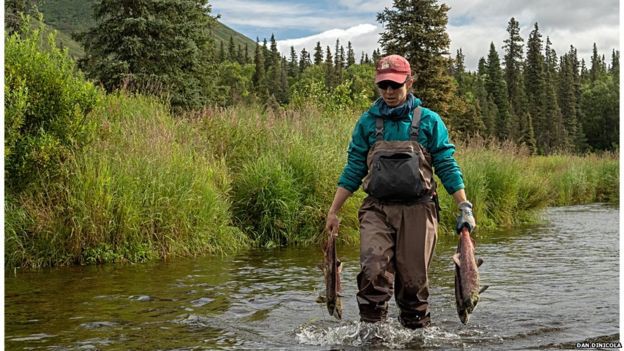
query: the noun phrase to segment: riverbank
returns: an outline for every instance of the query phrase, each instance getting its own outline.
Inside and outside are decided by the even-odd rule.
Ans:
[[[323,111],[312,106],[264,111],[260,108],[242,106],[225,109],[210,109],[182,116],[172,116],[164,105],[150,97],[108,94],[89,116],[97,125],[97,137],[93,142],[64,161],[62,175],[53,182],[42,182],[18,194],[8,194],[5,200],[5,266],[32,268],[61,265],[115,262],[135,262],[153,259],[208,254],[228,254],[249,246],[316,245],[321,236],[326,211],[332,200],[337,180],[346,159],[346,151],[352,128],[360,112],[351,111]],[[464,172],[468,194],[475,207],[475,214],[482,228],[506,226],[531,220],[535,211],[547,206],[597,202],[619,202],[619,163],[618,154],[533,156],[516,147],[473,142],[467,145],[458,145],[457,159]],[[352,243],[357,242],[357,208],[365,195],[359,190],[342,209],[341,240]],[[450,197],[441,190],[442,217],[441,230],[446,233],[452,229],[456,209]]]

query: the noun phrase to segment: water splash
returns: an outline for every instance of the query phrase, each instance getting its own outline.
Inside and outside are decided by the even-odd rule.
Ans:
[[[436,346],[442,341],[448,345],[449,341],[453,343],[461,343],[461,337],[453,332],[445,331],[437,327],[415,330],[405,328],[395,319],[372,324],[356,321],[340,322],[342,323],[318,321],[300,326],[295,332],[297,341],[301,344],[323,346],[378,346],[395,349],[408,348],[418,348]]]

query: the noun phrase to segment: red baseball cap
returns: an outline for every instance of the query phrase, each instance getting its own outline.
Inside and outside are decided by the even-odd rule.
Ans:
[[[394,55],[385,56],[378,61],[376,69],[375,83],[386,80],[393,81],[399,83],[404,83],[411,74],[411,70],[409,62],[402,56],[394,54]]]

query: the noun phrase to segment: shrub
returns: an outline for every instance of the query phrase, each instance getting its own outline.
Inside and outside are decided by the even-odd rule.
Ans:
[[[45,44],[40,23],[26,18],[21,33],[15,33],[8,36],[5,41],[5,98],[6,110],[5,133],[6,181],[10,190],[21,190],[40,176],[53,177],[58,175],[60,165],[70,152],[86,144],[92,135],[93,125],[86,116],[96,105],[100,96],[98,89],[84,79],[81,73],[77,71],[74,62],[65,51],[55,47],[55,33],[50,34]]]

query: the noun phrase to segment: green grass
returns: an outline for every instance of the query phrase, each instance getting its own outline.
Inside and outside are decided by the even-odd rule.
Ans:
[[[113,262],[138,262],[152,259],[209,254],[228,254],[249,246],[272,247],[284,245],[317,245],[322,236],[326,212],[332,201],[338,178],[346,160],[346,151],[352,128],[360,113],[349,111],[324,111],[311,106],[265,111],[259,107],[241,106],[224,109],[209,109],[181,116],[171,116],[167,107],[153,99],[122,94],[107,94],[100,106],[89,115],[98,125],[96,141],[64,163],[65,173],[61,180],[30,188],[19,195],[8,194],[5,200],[5,266],[35,267]],[[618,203],[619,167],[618,155],[610,154],[578,156],[562,155],[534,157],[514,146],[480,143],[458,146],[456,155],[465,177],[468,197],[475,204],[475,214],[480,228],[493,228],[531,221],[535,212],[546,206],[588,203],[598,201]],[[365,194],[358,190],[341,211],[341,241],[348,243],[359,241],[357,211]],[[452,231],[457,210],[450,196],[440,187],[442,214],[441,232]]]
[[[482,140],[469,145],[459,145],[456,156],[464,174],[468,198],[473,202],[476,218],[480,227],[491,228],[533,221],[538,210],[548,206],[556,206],[603,202],[615,204],[619,203],[619,164],[618,155],[609,153],[598,155],[594,154],[582,156],[574,155],[528,156],[526,150],[510,145],[485,144]],[[443,217],[443,230],[451,231],[455,207],[452,203],[452,199],[443,191],[442,201],[450,211]]]
[[[32,267],[72,264],[137,261],[174,256],[189,256],[203,254],[227,254],[248,246],[248,238],[232,223],[228,193],[230,186],[230,177],[225,163],[192,144],[201,137],[195,130],[174,120],[163,105],[150,98],[108,95],[103,105],[90,115],[99,125],[99,139],[65,163],[65,175],[60,181],[52,182],[43,188],[32,188],[15,199],[8,199],[7,232],[10,232],[5,264]]]

